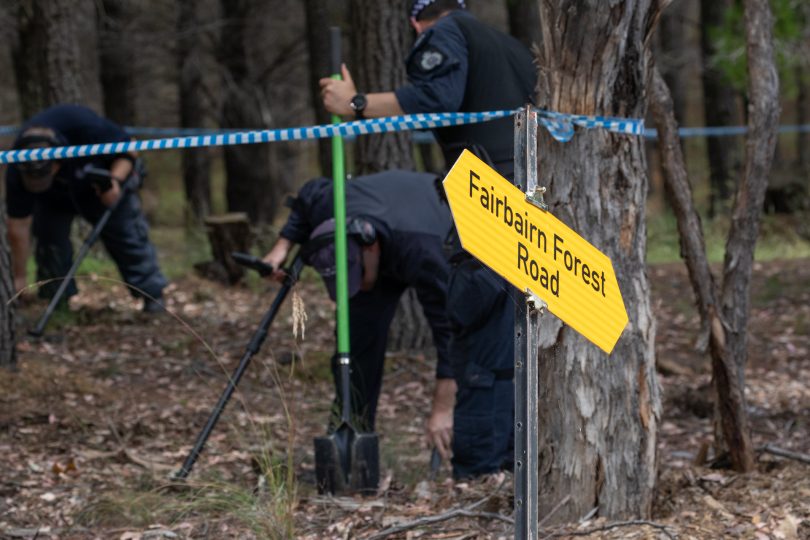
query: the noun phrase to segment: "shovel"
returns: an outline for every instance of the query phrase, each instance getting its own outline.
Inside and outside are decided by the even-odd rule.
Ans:
[[[345,181],[343,140],[337,136],[332,138],[335,234],[337,329],[337,358],[340,369],[340,395],[342,404],[340,424],[331,434],[314,438],[316,478],[319,492],[332,494],[346,492],[375,493],[379,483],[379,448],[377,435],[372,433],[360,433],[352,426],[350,400],[349,307],[347,273]],[[332,78],[340,79],[341,65],[340,43],[341,37],[339,28],[333,26],[330,30]],[[340,118],[333,114],[333,123],[340,123]]]
[[[340,364],[341,400],[342,404],[340,424],[330,435],[314,438],[316,478],[319,492],[332,494],[348,492],[352,493],[371,494],[376,493],[379,483],[379,443],[377,433],[360,433],[353,427],[350,416],[350,403],[349,364],[342,362],[343,358],[338,354]]]

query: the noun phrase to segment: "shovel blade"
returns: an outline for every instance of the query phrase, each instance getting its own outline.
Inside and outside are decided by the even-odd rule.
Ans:
[[[341,493],[345,491],[349,481],[344,476],[341,464],[341,458],[339,449],[335,439],[331,436],[323,436],[314,438],[315,456],[315,468],[317,487],[319,494],[332,494]]]
[[[355,435],[352,445],[352,453],[350,478],[352,491],[358,493],[370,495],[376,493],[379,486],[379,442],[378,435],[374,433],[360,433]]]
[[[354,434],[348,447],[349,467],[349,475],[344,474],[342,458],[346,457],[342,451],[342,440],[337,432],[327,436],[314,438],[315,454],[315,468],[317,487],[320,494],[356,493],[367,494],[376,493],[379,485],[379,446],[378,435],[371,433],[364,433]]]

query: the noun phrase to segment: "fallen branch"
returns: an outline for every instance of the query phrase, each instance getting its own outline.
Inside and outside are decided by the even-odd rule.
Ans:
[[[410,521],[396,524],[388,528],[378,532],[366,538],[366,540],[379,540],[388,536],[416,528],[442,522],[457,517],[478,517],[490,519],[497,519],[514,525],[514,519],[497,513],[474,511],[495,495],[499,491],[504,482],[502,480],[495,490],[480,500],[465,507],[458,508],[439,514],[431,516],[427,516]]]
[[[568,536],[587,536],[599,532],[603,532],[617,528],[635,526],[648,526],[660,530],[669,538],[675,540],[677,537],[670,532],[667,526],[654,522],[643,520],[634,520],[628,521],[610,523],[603,526],[581,531],[561,530],[556,531],[544,537],[544,540],[557,537]]]
[[[505,521],[510,524],[515,524],[512,518],[497,513],[487,512],[478,512],[473,510],[489,498],[489,496],[467,507],[454,509],[447,512],[431,516],[424,517],[407,522],[400,523],[367,537],[366,540],[379,540],[388,536],[413,529],[442,522],[457,517],[475,517]]]
[[[152,472],[165,472],[173,470],[173,466],[168,464],[154,461],[139,457],[134,451],[129,448],[129,439],[124,439],[119,433],[115,425],[111,419],[107,419],[108,427],[110,431],[118,442],[119,448],[116,453],[127,459],[132,463]]]
[[[757,449],[760,451],[777,456],[802,462],[810,465],[810,455],[797,452],[788,451],[772,445],[767,444]]]

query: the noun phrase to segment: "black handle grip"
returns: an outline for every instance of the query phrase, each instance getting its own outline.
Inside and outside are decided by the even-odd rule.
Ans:
[[[274,267],[264,262],[259,258],[249,254],[238,252],[232,252],[231,257],[239,264],[256,271],[263,277],[265,277],[273,274],[274,270]]]
[[[111,173],[109,170],[96,167],[88,164],[82,170],[82,176],[93,176],[107,178],[111,178]]]
[[[339,27],[335,26],[330,27],[331,66],[331,71],[330,75],[339,74],[341,73],[341,31]]]

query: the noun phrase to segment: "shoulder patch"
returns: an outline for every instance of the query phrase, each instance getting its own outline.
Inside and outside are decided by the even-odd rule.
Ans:
[[[427,72],[432,71],[443,64],[445,60],[445,55],[439,50],[433,47],[428,46],[423,48],[423,49],[418,56],[417,62],[422,71]]]

